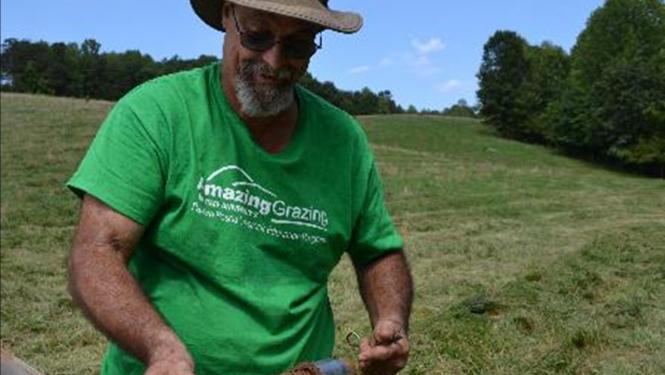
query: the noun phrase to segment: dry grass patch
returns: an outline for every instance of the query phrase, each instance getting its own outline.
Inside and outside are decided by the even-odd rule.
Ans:
[[[477,121],[426,116],[374,116],[361,118],[371,139],[384,181],[388,205],[405,239],[416,286],[411,335],[412,356],[405,374],[665,374],[665,369],[665,249],[665,182],[608,171],[551,153],[548,149],[495,138]],[[65,292],[66,277],[64,263],[75,222],[78,202],[64,187],[112,103],[2,93],[1,130],[2,151],[1,232],[1,344],[48,374],[95,374],[106,343],[103,337],[89,326]],[[343,342],[349,330],[365,335],[370,332],[350,262],[346,257],[330,277],[330,294],[337,324],[337,354],[354,359],[355,351]]]

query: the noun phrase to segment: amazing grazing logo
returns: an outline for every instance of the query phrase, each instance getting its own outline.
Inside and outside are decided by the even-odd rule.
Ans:
[[[241,225],[254,230],[278,237],[304,240],[311,243],[326,242],[324,237],[303,232],[303,227],[312,228],[319,232],[324,232],[328,230],[329,219],[326,211],[310,205],[293,205],[279,198],[274,192],[258,183],[243,169],[235,165],[228,165],[220,168],[206,177],[201,177],[197,183],[198,201],[193,203],[192,210],[203,216],[220,220],[229,223]]]

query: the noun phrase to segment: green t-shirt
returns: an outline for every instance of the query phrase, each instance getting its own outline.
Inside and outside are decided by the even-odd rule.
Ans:
[[[364,132],[352,117],[298,86],[299,119],[289,146],[277,154],[269,154],[252,140],[251,133],[230,106],[221,88],[219,63],[202,68],[158,78],[133,90],[115,105],[68,185],[80,196],[84,191],[147,228],[130,262],[130,269],[153,304],[186,345],[195,360],[197,375],[238,374],[277,374],[296,363],[330,356],[334,345],[334,327],[326,286],[329,274],[346,250],[357,263],[366,263],[380,255],[403,247],[385,207],[380,180]],[[102,364],[102,374],[142,375],[144,365],[112,343]]]

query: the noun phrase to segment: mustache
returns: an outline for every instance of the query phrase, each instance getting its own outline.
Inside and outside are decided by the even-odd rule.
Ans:
[[[240,64],[240,74],[246,79],[250,79],[254,74],[258,74],[284,81],[292,82],[299,78],[301,74],[300,69],[288,68],[288,67],[277,69],[272,69],[267,63],[254,61],[245,61]]]

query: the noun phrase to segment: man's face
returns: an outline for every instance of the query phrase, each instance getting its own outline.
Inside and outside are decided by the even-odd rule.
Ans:
[[[290,107],[294,100],[294,83],[306,72],[311,54],[306,53],[308,45],[312,47],[317,30],[314,25],[300,20],[228,4],[224,8],[224,26],[226,30],[224,45],[224,82],[231,85],[242,112],[249,117],[263,117],[275,115]]]

